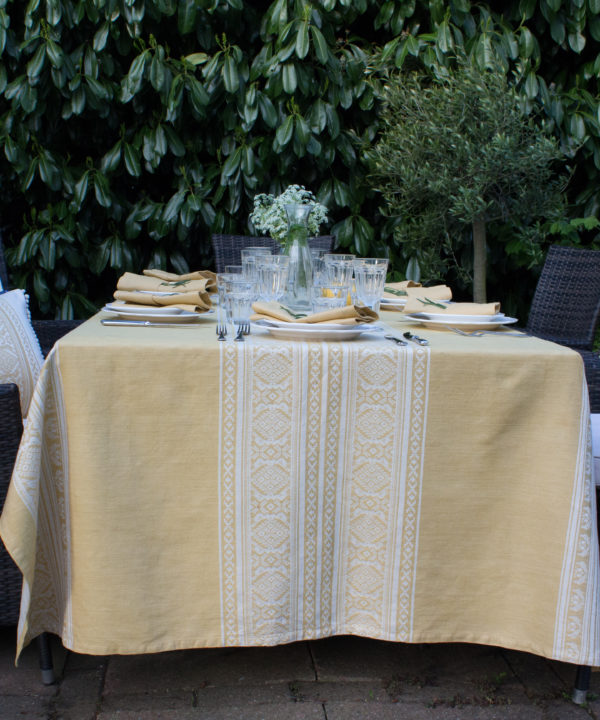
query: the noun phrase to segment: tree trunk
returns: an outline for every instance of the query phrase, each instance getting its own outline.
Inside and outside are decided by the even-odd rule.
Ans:
[[[477,216],[473,221],[473,302],[486,303],[486,230],[484,216]]]

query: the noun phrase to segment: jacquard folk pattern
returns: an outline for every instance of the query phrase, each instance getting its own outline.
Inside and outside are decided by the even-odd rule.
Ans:
[[[244,345],[224,345],[222,350],[221,419],[221,501],[223,633],[226,644],[261,643],[269,644],[356,630],[383,637],[410,636],[410,592],[397,611],[400,576],[414,579],[428,364],[428,350],[405,351],[358,342],[353,344],[295,343],[276,345],[255,340]],[[399,616],[405,617],[405,628],[398,628]]]
[[[589,424],[588,390],[584,382],[582,390],[582,406],[578,466],[575,472],[575,485],[565,552],[557,610],[554,653],[570,662],[580,663],[593,652],[599,657],[600,650],[596,647],[600,639],[600,600],[594,591],[597,586],[598,554],[597,532],[593,498],[595,487],[592,472],[591,431]],[[589,647],[582,647],[582,638],[587,638]]]
[[[66,423],[58,361],[45,364],[31,402],[28,419],[13,476],[12,485],[30,514],[36,526],[36,564],[34,568],[23,568],[32,595],[26,594],[22,603],[18,643],[19,650],[32,639],[45,630],[63,637],[68,644],[72,635],[72,624],[70,604],[70,544]],[[38,512],[38,505],[44,508],[45,512]]]

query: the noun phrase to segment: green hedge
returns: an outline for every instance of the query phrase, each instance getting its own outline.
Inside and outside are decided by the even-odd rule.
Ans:
[[[119,273],[152,264],[177,271],[211,266],[211,232],[249,232],[248,218],[256,192],[278,192],[290,183],[305,184],[328,206],[339,245],[365,256],[390,251],[396,273],[403,274],[408,258],[393,244],[391,223],[379,213],[380,198],[370,183],[364,154],[378,134],[378,106],[366,74],[375,45],[395,64],[443,62],[455,42],[484,58],[492,45],[504,51],[507,69],[529,103],[542,103],[576,169],[569,190],[573,218],[598,214],[600,153],[597,76],[599,72],[600,0],[532,0],[503,3],[502,16],[468,0],[417,2],[349,0],[250,2],[227,0],[0,0],[0,89],[3,99],[0,123],[0,212],[13,280],[31,291],[36,315],[86,316],[109,298]],[[494,280],[506,287],[509,272],[515,298],[526,295],[532,279],[517,248],[498,241],[490,243]]]

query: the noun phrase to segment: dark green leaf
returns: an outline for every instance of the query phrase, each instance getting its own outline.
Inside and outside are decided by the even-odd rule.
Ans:
[[[96,171],[93,175],[95,196],[98,203],[103,207],[107,208],[111,206],[111,199],[108,180],[105,175],[98,171]]]
[[[276,138],[280,146],[283,147],[288,144],[292,137],[294,126],[294,120],[293,116],[287,116],[283,123],[279,126],[276,132]]]
[[[296,38],[296,54],[300,59],[304,59],[308,53],[309,47],[309,29],[308,22],[302,22],[299,27],[298,32]]]
[[[310,28],[314,50],[318,60],[324,65],[327,63],[329,56],[328,46],[322,33],[315,25],[311,25]]]
[[[183,35],[192,32],[195,28],[197,11],[196,0],[179,0],[178,5],[178,26],[179,32]]]
[[[234,59],[231,55],[227,55],[224,61],[222,75],[225,88],[229,93],[234,93],[238,90],[240,82],[237,65]]]
[[[295,66],[293,63],[284,63],[282,73],[283,88],[286,93],[291,94],[295,92],[297,85],[297,78]]]

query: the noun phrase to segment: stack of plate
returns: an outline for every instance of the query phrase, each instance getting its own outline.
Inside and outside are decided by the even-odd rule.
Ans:
[[[308,341],[341,341],[352,340],[364,332],[381,331],[380,327],[371,323],[351,324],[319,323],[300,323],[280,321],[262,318],[253,322],[251,326],[265,330],[275,338]]]
[[[418,312],[420,313],[408,314],[404,316],[407,320],[411,320],[427,326],[434,327],[454,326],[462,330],[473,330],[496,329],[504,325],[512,324],[518,322],[517,318],[508,317],[503,313],[498,313],[494,315],[453,315],[446,313],[430,313]]]
[[[112,316],[127,320],[150,321],[156,323],[187,323],[197,321],[213,314],[215,310],[210,310],[204,313],[198,313],[184,310],[180,308],[172,306],[160,306],[160,307],[140,305],[124,304],[116,302],[105,305],[102,310]]]
[[[380,309],[390,309],[401,310],[406,303],[407,299],[406,295],[402,297],[398,296],[393,298],[387,297],[383,297],[380,302]]]

